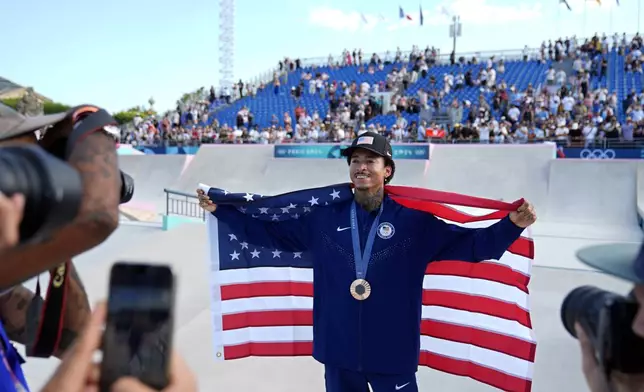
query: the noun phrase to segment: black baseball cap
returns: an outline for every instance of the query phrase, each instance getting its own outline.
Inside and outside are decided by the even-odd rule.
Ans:
[[[63,120],[68,115],[65,112],[51,115],[34,116],[32,117],[23,115],[7,105],[0,103],[0,140],[8,139],[14,137],[34,132],[38,130],[57,123]]]
[[[380,134],[374,132],[368,131],[356,137],[353,141],[350,147],[348,147],[342,151],[341,155],[350,158],[353,153],[356,149],[365,149],[385,158],[389,161],[393,162],[392,153],[392,148],[387,138]]]
[[[644,284],[644,244],[630,243],[614,243],[610,244],[595,245],[583,248],[576,253],[577,258],[585,264],[611,275],[638,284]]]

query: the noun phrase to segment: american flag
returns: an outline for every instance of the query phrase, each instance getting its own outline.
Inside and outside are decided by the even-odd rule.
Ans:
[[[455,375],[464,376],[506,391],[529,392],[531,388],[536,342],[531,322],[528,285],[535,248],[528,229],[514,242],[500,259],[474,263],[446,260],[432,262],[427,267],[423,285],[420,365]],[[215,348],[217,360],[230,360],[253,356],[308,356],[312,354],[312,316],[313,276],[311,256],[302,250],[253,246],[246,233],[254,220],[220,221],[209,213],[207,220],[209,235]],[[300,218],[314,209],[349,200],[354,196],[349,183],[303,190],[275,196],[232,192],[200,185],[220,208],[234,208],[259,220],[276,221]],[[466,227],[486,227],[503,218],[523,201],[508,203],[456,194],[409,187],[387,186],[386,191],[393,200],[406,207],[428,212],[447,222]]]

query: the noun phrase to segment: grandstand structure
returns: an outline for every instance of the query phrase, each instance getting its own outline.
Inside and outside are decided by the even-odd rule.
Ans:
[[[283,125],[282,116],[287,111],[293,118],[296,107],[302,107],[309,113],[317,111],[322,119],[329,111],[329,99],[318,94],[308,94],[306,84],[301,98],[297,100],[291,96],[290,90],[300,84],[302,73],[323,73],[328,75],[328,82],[367,83],[371,84],[384,82],[388,74],[395,68],[399,69],[405,65],[409,72],[413,66],[409,62],[387,63],[382,70],[377,70],[372,74],[359,71],[360,66],[352,65],[337,67],[322,64],[322,59],[302,61],[302,68],[289,72],[287,84],[282,82],[279,94],[275,94],[271,82],[254,97],[244,97],[225,107],[221,108],[212,116],[218,120],[220,125],[234,126],[237,113],[245,106],[254,114],[254,123],[261,127],[270,126],[274,114],[278,117],[279,125]],[[442,89],[444,74],[471,71],[475,74],[486,65],[484,60],[493,55],[504,58],[505,73],[497,75],[497,84],[501,79],[521,93],[530,85],[537,89],[545,85],[546,72],[550,66],[566,69],[569,77],[572,71],[572,58],[556,63],[550,60],[541,62],[532,54],[527,62],[522,60],[523,52],[515,51],[509,52],[475,53],[481,62],[473,65],[450,65],[445,56],[440,57],[437,65],[430,67],[426,78],[418,78],[417,82],[409,85],[404,93],[405,96],[415,96],[419,89],[428,89],[430,76],[434,76],[436,81],[433,89]],[[620,55],[616,49],[611,49],[608,53],[608,74],[604,77],[592,75],[589,86],[590,92],[600,87],[617,92],[619,120],[624,121],[622,103],[628,93],[633,89],[639,93],[642,89],[642,79],[639,74],[624,71],[624,55]],[[493,93],[488,91],[482,92],[480,87],[466,87],[457,91],[453,90],[441,100],[445,105],[455,98],[461,101],[466,100],[476,103],[482,93],[490,104]],[[396,117],[391,114],[383,114],[370,119],[367,124],[380,124],[389,127],[395,123]],[[419,120],[419,114],[401,113],[410,122]],[[503,114],[496,112],[493,114],[497,119]],[[465,107],[463,117],[467,116],[469,110]]]

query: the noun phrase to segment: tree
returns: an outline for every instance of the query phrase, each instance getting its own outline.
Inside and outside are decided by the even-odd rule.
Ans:
[[[156,116],[157,112],[151,109],[147,110],[140,106],[137,106],[124,111],[118,112],[113,115],[114,119],[121,125],[129,123],[133,121],[135,117],[148,118],[146,117]]]

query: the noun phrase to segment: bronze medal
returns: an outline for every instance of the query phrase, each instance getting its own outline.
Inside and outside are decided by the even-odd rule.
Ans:
[[[366,280],[362,279],[357,279],[352,282],[350,289],[350,293],[355,299],[360,301],[365,300],[370,296],[371,290],[371,286]]]

